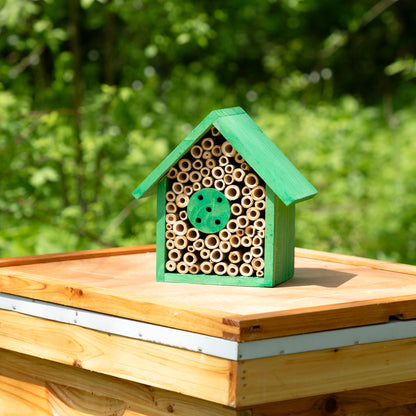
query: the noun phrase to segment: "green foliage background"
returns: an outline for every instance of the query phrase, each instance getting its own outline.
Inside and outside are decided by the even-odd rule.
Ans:
[[[134,201],[130,193],[211,109],[241,105],[320,192],[314,199],[298,205],[296,245],[304,247],[405,262],[416,263],[416,145],[415,88],[416,64],[416,4],[411,0],[331,0],[262,0],[252,1],[180,0],[0,0],[0,253],[2,257],[155,242],[155,198]]]

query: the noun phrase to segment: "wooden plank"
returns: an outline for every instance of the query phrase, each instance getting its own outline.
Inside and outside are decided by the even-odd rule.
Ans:
[[[416,403],[416,381],[410,381],[391,385],[381,386],[357,390],[338,392],[333,394],[316,396],[291,400],[276,402],[258,406],[253,408],[253,416],[313,416],[332,415],[336,416],[347,415],[351,416],[359,412],[363,415],[371,415],[378,412],[383,415],[388,414],[385,408],[395,410],[392,414],[396,416],[401,412],[400,408]]]
[[[31,401],[42,403],[41,396],[45,397],[44,387],[46,383],[63,386],[103,397],[116,399],[125,403],[128,410],[134,414],[142,414],[150,416],[165,416],[173,414],[177,416],[210,416],[214,414],[220,416],[251,416],[251,410],[237,410],[225,406],[142,384],[136,383],[71,366],[69,366],[27,355],[5,350],[0,350],[0,375],[8,380],[8,384],[15,385],[10,402],[16,403],[22,392],[40,386],[38,397]],[[2,393],[7,387],[0,383],[0,403],[6,397],[11,395]],[[30,412],[15,412],[12,416],[31,414]],[[34,413],[34,416],[45,416],[41,414]],[[27,387],[21,388],[23,382]]]
[[[166,251],[166,242],[165,233],[166,229],[165,218],[165,209],[166,201],[165,199],[167,187],[167,178],[163,177],[157,186],[157,227],[156,236],[158,249],[156,255],[156,280],[161,282],[165,281],[165,271],[167,258]]]
[[[104,333],[66,324],[41,319],[6,311],[0,311],[0,348],[27,354],[129,380],[185,394],[231,406],[236,405],[230,398],[230,391],[236,390],[233,384],[234,364],[227,360],[198,353]]]
[[[237,388],[237,407],[247,406],[332,393],[411,381],[415,380],[416,368],[416,337],[404,340],[393,341],[340,348],[244,361],[239,362]]]

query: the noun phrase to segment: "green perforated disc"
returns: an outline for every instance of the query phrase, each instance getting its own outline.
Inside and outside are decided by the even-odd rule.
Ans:
[[[225,227],[230,217],[230,205],[223,193],[215,189],[209,188],[204,188],[192,195],[187,208],[188,217],[192,225],[202,232],[207,233],[216,233]]]

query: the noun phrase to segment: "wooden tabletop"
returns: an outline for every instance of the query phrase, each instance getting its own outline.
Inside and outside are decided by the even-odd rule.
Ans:
[[[391,318],[416,319],[416,267],[301,249],[296,250],[295,275],[291,280],[274,288],[233,287],[155,282],[155,245],[145,246],[83,251],[78,252],[4,259],[0,259],[0,291],[11,294],[90,310],[222,338],[243,341],[387,322]]]

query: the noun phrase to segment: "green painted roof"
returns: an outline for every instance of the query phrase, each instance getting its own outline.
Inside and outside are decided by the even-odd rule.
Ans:
[[[135,198],[139,198],[148,192],[168,171],[173,165],[187,153],[190,149],[209,129],[212,124],[219,130],[226,140],[228,140],[247,162],[266,183],[286,206],[312,197],[317,193],[315,189],[247,114],[241,107],[235,107],[220,110],[212,111],[158,166],[132,193]]]

